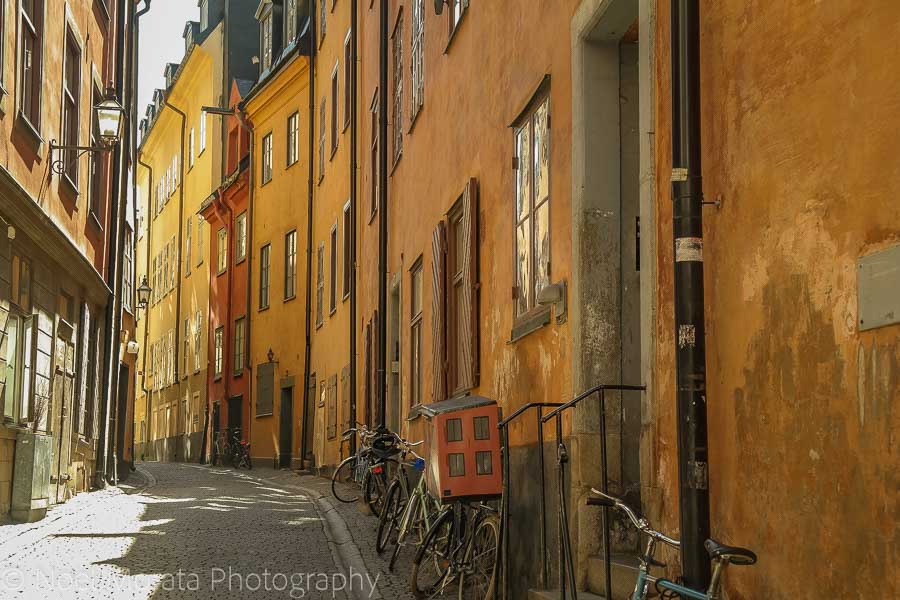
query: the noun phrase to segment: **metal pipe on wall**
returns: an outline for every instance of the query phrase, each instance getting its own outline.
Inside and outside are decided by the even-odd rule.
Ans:
[[[351,89],[344,92],[350,94],[351,111],[350,118],[350,189],[350,248],[352,272],[350,278],[350,303],[349,310],[350,336],[349,345],[350,361],[349,378],[350,400],[350,427],[355,427],[357,420],[357,365],[356,361],[357,349],[357,274],[357,228],[358,136],[358,65],[357,56],[358,0],[351,0],[351,66]],[[356,453],[356,437],[350,436],[350,454]]]
[[[388,0],[380,0],[379,47],[378,149],[379,227],[378,284],[378,308],[379,314],[377,336],[376,377],[376,395],[379,413],[379,426],[383,428],[386,424],[386,395],[387,317],[388,226],[387,211],[388,150],[387,137],[388,70]]]
[[[700,119],[700,21],[698,0],[672,0],[671,46],[672,52],[672,177],[673,194],[674,272],[678,458],[682,564],[685,584],[698,589],[706,588],[710,579],[710,562],[703,545],[710,533],[707,434],[702,204],[703,196],[702,185]]]
[[[313,228],[314,170],[313,163],[315,145],[314,141],[315,89],[315,75],[317,44],[316,39],[316,0],[312,0],[310,8],[310,25],[309,29],[310,43],[309,90],[308,181],[307,234],[306,288],[305,293],[306,304],[305,309],[305,346],[304,369],[303,413],[301,421],[301,442],[300,453],[301,467],[306,458],[303,453],[307,450],[312,424],[307,422],[309,404],[312,400],[309,391],[311,360],[311,308]]]

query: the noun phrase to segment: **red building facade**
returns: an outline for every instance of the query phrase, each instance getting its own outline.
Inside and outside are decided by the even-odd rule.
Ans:
[[[248,287],[250,235],[250,193],[249,132],[238,116],[237,105],[250,85],[236,80],[232,84],[229,108],[234,114],[223,116],[227,143],[225,160],[227,176],[215,192],[203,202],[198,213],[210,226],[209,256],[211,268],[208,319],[210,367],[208,371],[207,413],[210,433],[207,437],[208,450],[213,450],[218,435],[226,435],[230,441],[232,431],[239,430],[243,441],[249,440],[250,408],[250,373],[247,356],[250,322],[248,311]]]

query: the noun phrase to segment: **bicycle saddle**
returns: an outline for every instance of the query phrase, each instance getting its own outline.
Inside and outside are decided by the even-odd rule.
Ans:
[[[705,543],[705,547],[709,554],[711,559],[721,559],[735,565],[753,565],[757,560],[757,555],[752,551],[746,548],[726,546],[713,539],[708,539]]]

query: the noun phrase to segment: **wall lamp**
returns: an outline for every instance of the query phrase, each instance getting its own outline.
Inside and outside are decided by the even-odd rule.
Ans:
[[[58,145],[54,139],[50,143],[50,165],[53,172],[60,175],[66,172],[69,166],[85,153],[109,152],[121,139],[125,110],[116,98],[115,90],[109,86],[106,91],[106,98],[94,107],[95,119],[99,145],[93,146],[65,145]],[[62,156],[54,161],[53,156],[54,151],[62,151]]]

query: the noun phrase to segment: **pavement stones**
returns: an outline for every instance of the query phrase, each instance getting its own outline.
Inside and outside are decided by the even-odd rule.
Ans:
[[[356,507],[332,499],[328,480],[269,469],[240,470],[179,463],[143,463],[122,486],[80,495],[65,504],[52,509],[45,520],[32,524],[0,526],[0,599],[199,599],[338,598],[350,600],[373,598],[408,600],[408,573],[402,558],[396,576],[387,572],[387,559],[374,552],[376,519]]]

